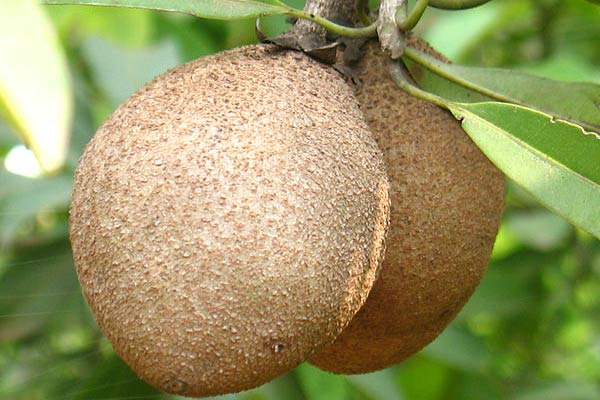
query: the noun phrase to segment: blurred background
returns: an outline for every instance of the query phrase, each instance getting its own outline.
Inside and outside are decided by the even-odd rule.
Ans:
[[[139,380],[116,356],[96,326],[80,293],[68,242],[67,214],[74,166],[86,143],[106,116],[142,84],[168,68],[197,57],[255,41],[254,20],[229,22],[194,19],[187,16],[148,11],[68,6],[38,6],[31,2],[36,20],[13,25],[11,34],[5,24],[1,35],[24,39],[20,51],[33,62],[45,49],[43,40],[27,38],[28,31],[47,23],[46,35],[57,34],[52,52],[66,63],[67,79],[62,88],[66,106],[59,110],[68,122],[61,138],[70,138],[66,150],[66,166],[50,177],[39,176],[39,168],[19,141],[6,97],[0,117],[0,399],[22,400],[87,399],[177,399],[156,391]],[[306,364],[260,388],[221,399],[258,400],[283,399],[338,400],[352,399],[419,400],[599,400],[600,392],[600,242],[547,211],[509,182],[503,221],[487,274],[478,290],[452,325],[423,351],[395,367],[372,374],[356,376],[334,376]],[[600,82],[600,8],[583,0],[496,0],[470,11],[428,11],[416,30],[456,63],[521,69],[558,79]],[[284,18],[267,18],[261,25],[270,36],[286,28]],[[19,57],[6,57],[0,38],[0,65],[23,72]],[[303,1],[287,1],[300,8]],[[7,5],[0,5],[0,20]]]

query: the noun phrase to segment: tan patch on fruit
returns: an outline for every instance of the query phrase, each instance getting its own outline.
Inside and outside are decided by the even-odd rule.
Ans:
[[[471,295],[483,276],[492,248],[503,208],[504,176],[486,159],[461,128],[459,123],[446,110],[410,96],[398,88],[389,76],[387,59],[378,49],[377,44],[370,43],[357,69],[362,85],[357,96],[370,128],[384,153],[391,184],[391,222],[382,269],[365,305],[331,346],[309,360],[318,367],[335,373],[364,373],[391,366],[418,351],[432,340],[449,324]],[[423,51],[429,48],[424,42],[416,42]]]
[[[83,291],[101,328],[120,355],[141,378],[165,391],[191,396],[206,396],[238,391],[258,386],[290,370],[337,336],[366,299],[380,264],[389,216],[388,183],[382,155],[364,121],[352,92],[338,73],[297,52],[277,50],[274,46],[250,46],[206,57],[175,68],[152,81],[121,105],[96,133],[77,166],[70,217],[72,249]]]

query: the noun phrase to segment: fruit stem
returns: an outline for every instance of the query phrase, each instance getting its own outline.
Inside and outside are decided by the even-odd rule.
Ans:
[[[486,3],[491,0],[430,0],[430,5],[433,7],[442,9],[451,10],[466,9],[476,7]]]
[[[430,2],[430,0],[417,0],[414,6],[408,15],[404,18],[398,14],[396,16],[396,21],[397,25],[400,29],[405,31],[412,30],[418,23]]]
[[[274,38],[268,39],[269,42],[275,43],[283,47],[301,50],[320,60],[330,64],[335,62],[336,48],[338,43],[332,41],[332,36],[336,36],[352,38],[363,38],[376,36],[376,28],[372,23],[368,26],[356,28],[352,27],[357,20],[356,0],[307,0],[303,11],[287,7],[286,14],[298,18],[294,26],[289,30]]]
[[[376,37],[376,24],[373,23],[365,27],[352,28],[337,24],[327,19],[314,14],[310,14],[304,11],[291,9],[287,14],[291,16],[304,19],[315,23],[329,32],[339,36],[353,38],[361,38]]]
[[[402,61],[392,61],[390,67],[390,74],[395,83],[403,90],[412,96],[416,97],[434,104],[448,110],[450,102],[434,94],[425,91],[411,83],[406,77],[406,68]]]
[[[305,44],[302,47],[306,50],[311,48],[316,48],[328,45],[326,31],[337,28],[337,23],[344,24],[351,24],[355,11],[355,0],[307,0],[303,10],[290,10],[290,15],[300,18],[291,30],[292,34]],[[324,28],[323,24],[328,27]]]

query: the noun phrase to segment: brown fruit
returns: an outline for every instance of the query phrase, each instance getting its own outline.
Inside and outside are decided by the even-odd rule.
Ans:
[[[99,325],[123,360],[144,380],[165,391],[191,396],[208,396],[252,388],[290,370],[324,345],[331,343],[365,301],[380,263],[389,214],[388,183],[382,156],[365,123],[352,92],[337,72],[299,53],[261,45],[235,49],[179,66],[150,82],[116,110],[101,127],[87,147],[76,172],[70,218],[70,234],[81,287]]]
[[[386,243],[386,251],[380,275],[363,307],[332,345],[310,358],[310,362],[325,370],[337,373],[365,373],[393,365],[421,349],[437,336],[451,321],[469,298],[484,274],[497,231],[503,206],[504,177],[480,152],[450,113],[436,106],[410,96],[398,88],[389,76],[387,58],[379,51],[377,43],[370,43],[356,71],[362,83],[357,95],[363,112],[384,155],[390,178],[391,221]],[[416,41],[420,48],[429,49],[425,43]]]

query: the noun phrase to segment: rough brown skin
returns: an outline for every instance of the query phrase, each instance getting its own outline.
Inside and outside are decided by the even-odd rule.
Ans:
[[[80,283],[97,322],[123,360],[143,379],[164,391],[191,396],[209,396],[254,388],[292,369],[321,347],[330,344],[366,300],[382,258],[389,213],[388,182],[382,155],[364,121],[351,90],[338,73],[298,52],[277,50],[274,46],[250,46],[206,57],[178,67],[152,81],[119,107],[98,131],[86,149],[76,172],[70,216],[70,235]]]
[[[356,71],[363,83],[357,94],[363,112],[384,154],[391,184],[391,222],[386,244],[386,252],[381,272],[365,304],[348,326],[330,347],[310,358],[311,363],[330,372],[351,374],[368,372],[388,367],[405,359],[432,341],[452,320],[469,298],[484,274],[498,228],[503,207],[504,176],[487,160],[462,130],[459,123],[445,110],[400,91],[389,76],[387,59],[378,49],[377,43],[370,43]],[[432,52],[425,43],[416,41],[421,50]]]

